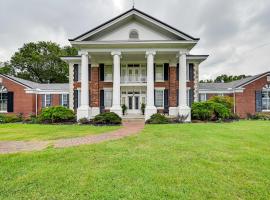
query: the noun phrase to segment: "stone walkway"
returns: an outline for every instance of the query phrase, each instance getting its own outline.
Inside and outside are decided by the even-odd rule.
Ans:
[[[123,123],[123,127],[118,130],[102,134],[97,135],[93,135],[81,137],[74,138],[62,139],[51,141],[28,141],[30,142],[24,141],[0,141],[0,154],[15,153],[20,152],[37,151],[42,150],[46,148],[50,145],[51,145],[56,148],[61,148],[88,144],[92,144],[99,143],[104,141],[115,140],[131,135],[139,133],[144,127],[144,120],[132,120],[130,121],[124,121]]]

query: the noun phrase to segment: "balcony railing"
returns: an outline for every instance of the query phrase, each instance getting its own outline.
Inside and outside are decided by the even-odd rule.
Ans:
[[[121,76],[121,83],[146,83],[147,79],[147,77],[143,75],[129,75],[127,76]]]

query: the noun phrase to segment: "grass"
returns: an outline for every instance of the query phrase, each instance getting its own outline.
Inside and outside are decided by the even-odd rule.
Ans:
[[[270,122],[260,121],[242,121],[237,123],[217,124],[153,125],[147,125],[141,134],[120,140],[73,148],[59,149],[48,149],[44,151],[33,153],[25,153],[0,156],[0,199],[231,199],[270,199]]]
[[[50,125],[28,124],[0,124],[0,141],[21,140],[52,140],[62,138],[67,138],[83,136],[88,135],[98,134],[118,129],[120,127],[114,126],[105,126],[99,127],[93,126],[71,125]]]

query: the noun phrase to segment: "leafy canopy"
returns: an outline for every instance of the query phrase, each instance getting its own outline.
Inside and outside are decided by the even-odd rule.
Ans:
[[[10,72],[11,74],[21,78],[41,83],[63,83],[68,82],[68,66],[65,62],[60,59],[61,56],[72,56],[77,55],[77,51],[74,47],[66,46],[61,48],[58,44],[51,42],[41,41],[39,42],[31,42],[23,45],[23,47],[11,57],[10,64],[11,69]]]

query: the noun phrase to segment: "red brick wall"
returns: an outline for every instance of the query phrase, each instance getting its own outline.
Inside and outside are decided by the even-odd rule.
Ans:
[[[255,107],[255,91],[260,90],[267,84],[267,76],[265,76],[243,87],[245,88],[243,92],[244,93],[236,93],[236,100],[235,98],[236,104],[236,112],[241,118],[245,118],[246,117],[248,113],[253,114],[257,113],[256,112]]]
[[[14,94],[14,112],[8,114],[17,114],[24,113],[22,114],[26,117],[35,112],[34,106],[35,104],[35,95],[33,94],[26,94],[25,91],[26,87],[17,83],[6,78],[1,76],[3,81],[2,84],[9,92],[13,92]]]

